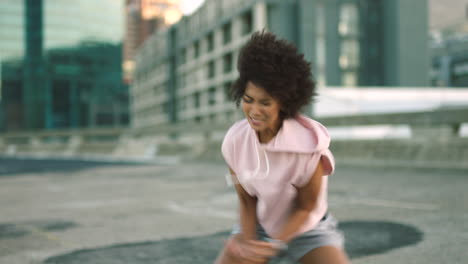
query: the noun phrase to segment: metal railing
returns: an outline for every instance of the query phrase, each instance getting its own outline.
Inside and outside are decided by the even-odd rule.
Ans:
[[[0,134],[0,154],[13,156],[17,155],[68,156],[96,156],[150,158],[167,155],[178,155],[194,158],[219,156],[219,148],[222,138],[222,134],[230,127],[231,123],[181,123],[173,125],[163,125],[139,129],[125,128],[104,128],[13,132]],[[392,162],[399,159],[398,165],[410,164],[423,166],[430,165],[446,167],[455,167],[468,168],[468,138],[459,138],[460,129],[464,123],[468,123],[468,107],[459,108],[444,108],[431,111],[410,112],[406,113],[365,114],[349,116],[325,117],[317,119],[327,127],[339,127],[381,125],[408,125],[412,131],[412,136],[407,139],[349,140],[334,140],[331,147],[337,157],[341,159],[363,164],[378,163],[392,164]]]

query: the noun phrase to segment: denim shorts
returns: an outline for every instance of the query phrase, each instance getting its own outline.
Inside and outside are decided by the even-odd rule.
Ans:
[[[304,232],[296,237],[288,243],[288,249],[277,257],[275,257],[276,260],[283,259],[287,259],[291,261],[296,262],[305,255],[312,250],[324,246],[334,246],[338,248],[343,248],[344,244],[344,237],[342,232],[337,228],[338,222],[331,214],[327,213],[317,225],[314,229]],[[265,238],[270,238],[265,231],[260,225],[257,225],[257,235],[259,240],[265,240]],[[231,235],[241,233],[240,227],[237,223],[233,228]]]

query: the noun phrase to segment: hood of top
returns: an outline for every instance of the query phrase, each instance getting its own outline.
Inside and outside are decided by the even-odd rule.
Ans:
[[[298,115],[297,117],[284,120],[282,126],[275,137],[272,140],[265,144],[258,143],[258,138],[254,130],[253,130],[245,119],[246,124],[251,131],[251,135],[253,135],[258,144],[266,150],[274,152],[284,152],[307,153],[314,153],[328,148],[330,144],[330,137],[326,128],[322,124],[303,115]]]

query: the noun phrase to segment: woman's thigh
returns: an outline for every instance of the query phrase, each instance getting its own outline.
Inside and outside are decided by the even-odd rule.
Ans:
[[[323,246],[312,250],[302,257],[299,261],[303,264],[348,264],[350,263],[346,254],[343,249],[332,246]]]

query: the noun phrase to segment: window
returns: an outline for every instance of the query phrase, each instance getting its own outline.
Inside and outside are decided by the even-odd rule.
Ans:
[[[197,40],[194,44],[194,58],[198,58],[199,56],[199,43]]]
[[[250,9],[249,11],[245,13],[242,17],[242,35],[246,35],[251,33],[252,31],[253,26],[252,25],[252,12]]]
[[[230,42],[231,40],[231,23],[228,23],[224,25],[222,29],[223,33],[223,44],[226,44]]]
[[[340,8],[340,13],[338,29],[340,37],[340,44],[339,65],[341,69],[341,77],[342,85],[347,86],[354,86],[359,84],[360,51],[359,28],[359,14],[357,5],[354,3],[343,3]]]
[[[233,82],[227,82],[225,83],[224,84],[224,89],[225,101],[229,101],[231,99],[230,90],[232,83]]]
[[[344,86],[352,87],[357,85],[357,74],[354,72],[350,71],[348,72],[344,72],[342,75],[342,82]]]
[[[316,47],[315,51],[316,55],[316,62],[317,66],[316,71],[316,77],[318,86],[326,86],[326,28],[325,7],[323,3],[318,3],[316,9],[315,15],[316,23]]]
[[[197,91],[194,95],[194,105],[196,109],[197,107],[197,110],[200,106],[200,93],[198,92]]]
[[[215,63],[214,61],[210,61],[208,64],[208,78],[210,79],[214,77],[215,75]]]
[[[232,53],[227,53],[229,54],[224,55],[223,60],[223,72],[226,73],[230,73],[232,70]]]
[[[214,48],[214,40],[213,33],[209,33],[206,40],[207,40],[207,51],[209,52],[213,50]]]
[[[214,87],[210,87],[208,91],[208,101],[209,105],[212,105],[216,104],[216,88]]]
[[[355,68],[359,66],[359,44],[358,40],[354,39],[344,39],[341,43],[341,54],[339,58],[339,62],[341,69]]]
[[[356,36],[359,32],[359,18],[358,9],[355,3],[346,3],[341,6],[340,11],[340,19],[338,31],[339,31],[340,35],[345,36],[351,35],[352,36]]]
[[[179,61],[179,65],[182,65],[186,63],[186,49],[184,48],[180,50]]]

